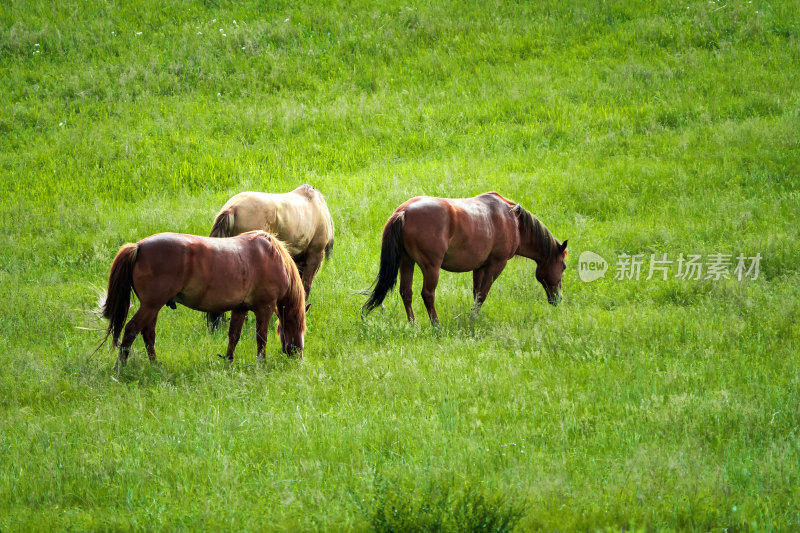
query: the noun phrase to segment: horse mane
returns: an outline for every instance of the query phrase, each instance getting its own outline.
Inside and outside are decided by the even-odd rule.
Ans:
[[[303,184],[298,187],[293,191],[299,194],[303,194],[310,198],[313,196],[315,191],[318,192],[312,185],[308,184]]]
[[[299,272],[295,263],[282,242],[274,236],[265,232],[272,243],[274,248],[281,260],[286,271],[289,281],[289,288],[286,295],[278,303],[285,308],[282,314],[284,322],[291,323],[300,324],[304,334],[305,330],[305,292]]]
[[[559,243],[556,239],[540,220],[529,212],[518,203],[512,209],[517,216],[520,224],[521,229],[531,235],[531,240],[538,243],[541,248],[544,257],[550,257],[553,252],[558,250]]]

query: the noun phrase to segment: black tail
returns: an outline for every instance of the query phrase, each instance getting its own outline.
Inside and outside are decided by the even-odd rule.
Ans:
[[[214,222],[210,235],[212,237],[216,237],[220,238],[232,236],[231,231],[233,224],[234,212],[230,209],[226,209],[218,214]]]
[[[324,257],[326,261],[329,260],[332,253],[333,252],[334,240],[332,237],[330,241],[327,245],[324,250]]]
[[[207,326],[211,331],[215,331],[221,326],[223,321],[225,317],[225,313],[206,312]]]
[[[392,216],[385,226],[383,232],[379,272],[371,294],[367,302],[363,305],[362,310],[368,313],[381,304],[389,291],[391,291],[395,285],[399,269],[401,254],[403,250],[403,236],[404,212]]]
[[[103,307],[103,317],[109,319],[108,334],[113,334],[114,347],[118,344],[119,337],[125,322],[130,306],[130,295],[132,287],[132,274],[138,251],[138,244],[126,244],[121,248],[112,264],[106,297]]]
[[[233,210],[229,208],[219,213],[214,222],[210,235],[212,237],[219,238],[223,238],[232,236],[232,229],[234,221],[234,214]],[[210,312],[206,314],[208,327],[213,331],[219,328],[224,317],[224,313],[216,313]]]

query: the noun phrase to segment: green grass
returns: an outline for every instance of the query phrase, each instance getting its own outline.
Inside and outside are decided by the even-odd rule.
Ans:
[[[733,1],[316,4],[233,2],[45,2],[9,1],[0,7],[0,378],[0,530],[464,530],[795,530],[800,528],[800,79],[800,6],[797,2]],[[288,361],[271,334],[266,363],[255,366],[254,320],[247,323],[232,367],[213,356],[225,347],[226,335],[207,333],[202,315],[184,308],[162,311],[156,340],[162,367],[150,368],[140,339],[124,372],[112,372],[115,354],[97,347],[105,324],[93,314],[118,247],[162,230],[207,234],[217,209],[239,190],[287,191],[309,182],[325,194],[337,228],[335,253],[315,281],[303,362]],[[396,291],[381,310],[361,321],[360,306],[377,270],[382,226],[396,206],[413,195],[469,196],[493,189],[527,207],[571,246],[562,305],[552,309],[534,278],[534,262],[514,259],[494,285],[478,320],[470,321],[471,275],[443,274],[436,297],[442,326],[408,325]],[[614,261],[621,253],[712,254],[762,254],[761,274],[756,281],[614,281]],[[604,280],[582,283],[575,265],[583,250],[595,251],[613,263]],[[424,317],[417,271],[414,307]]]

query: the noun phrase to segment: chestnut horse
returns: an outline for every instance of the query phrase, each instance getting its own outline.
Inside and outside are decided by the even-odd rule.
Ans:
[[[276,238],[263,231],[254,231],[229,239],[218,239],[171,233],[161,233],[122,247],[114,260],[111,268],[103,316],[110,320],[107,334],[113,334],[114,345],[119,347],[118,365],[124,366],[128,358],[130,346],[141,331],[150,361],[157,364],[154,342],[158,312],[165,304],[173,308],[176,302],[196,310],[208,312],[232,311],[228,336],[227,359],[232,361],[243,323],[248,311],[254,311],[256,318],[258,359],[264,359],[269,320],[274,312],[279,318],[278,332],[284,352],[302,358],[305,328],[305,297],[298,271],[287,251]],[[140,300],[140,307],[125,327],[121,344],[119,338],[129,310],[131,289]]]
[[[308,298],[313,280],[322,264],[323,258],[328,259],[332,253],[334,237],[334,225],[324,198],[320,192],[310,185],[303,185],[288,193],[278,194],[255,192],[242,192],[229,199],[216,216],[210,235],[212,237],[227,237],[253,230],[264,230],[276,236],[285,246],[295,262],[300,273],[306,296]],[[217,313],[208,313],[208,321],[212,328],[218,327],[222,315]]]
[[[432,197],[415,197],[400,205],[389,219],[383,230],[379,272],[370,297],[363,307],[367,313],[381,304],[389,291],[393,289],[399,270],[400,276],[400,293],[409,321],[415,321],[412,306],[412,283],[415,263],[419,265],[423,276],[422,296],[432,324],[439,324],[434,302],[440,269],[455,272],[473,271],[474,314],[478,312],[486,298],[492,284],[513,256],[518,255],[535,260],[537,264],[535,275],[544,288],[549,303],[556,305],[560,302],[561,279],[565,266],[567,240],[560,244],[541,222],[519,205],[493,192],[466,199],[448,199]]]

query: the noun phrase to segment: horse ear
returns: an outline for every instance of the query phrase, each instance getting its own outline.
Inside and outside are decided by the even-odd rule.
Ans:
[[[559,246],[559,250],[562,254],[566,250],[568,242],[568,240],[566,240]]]

